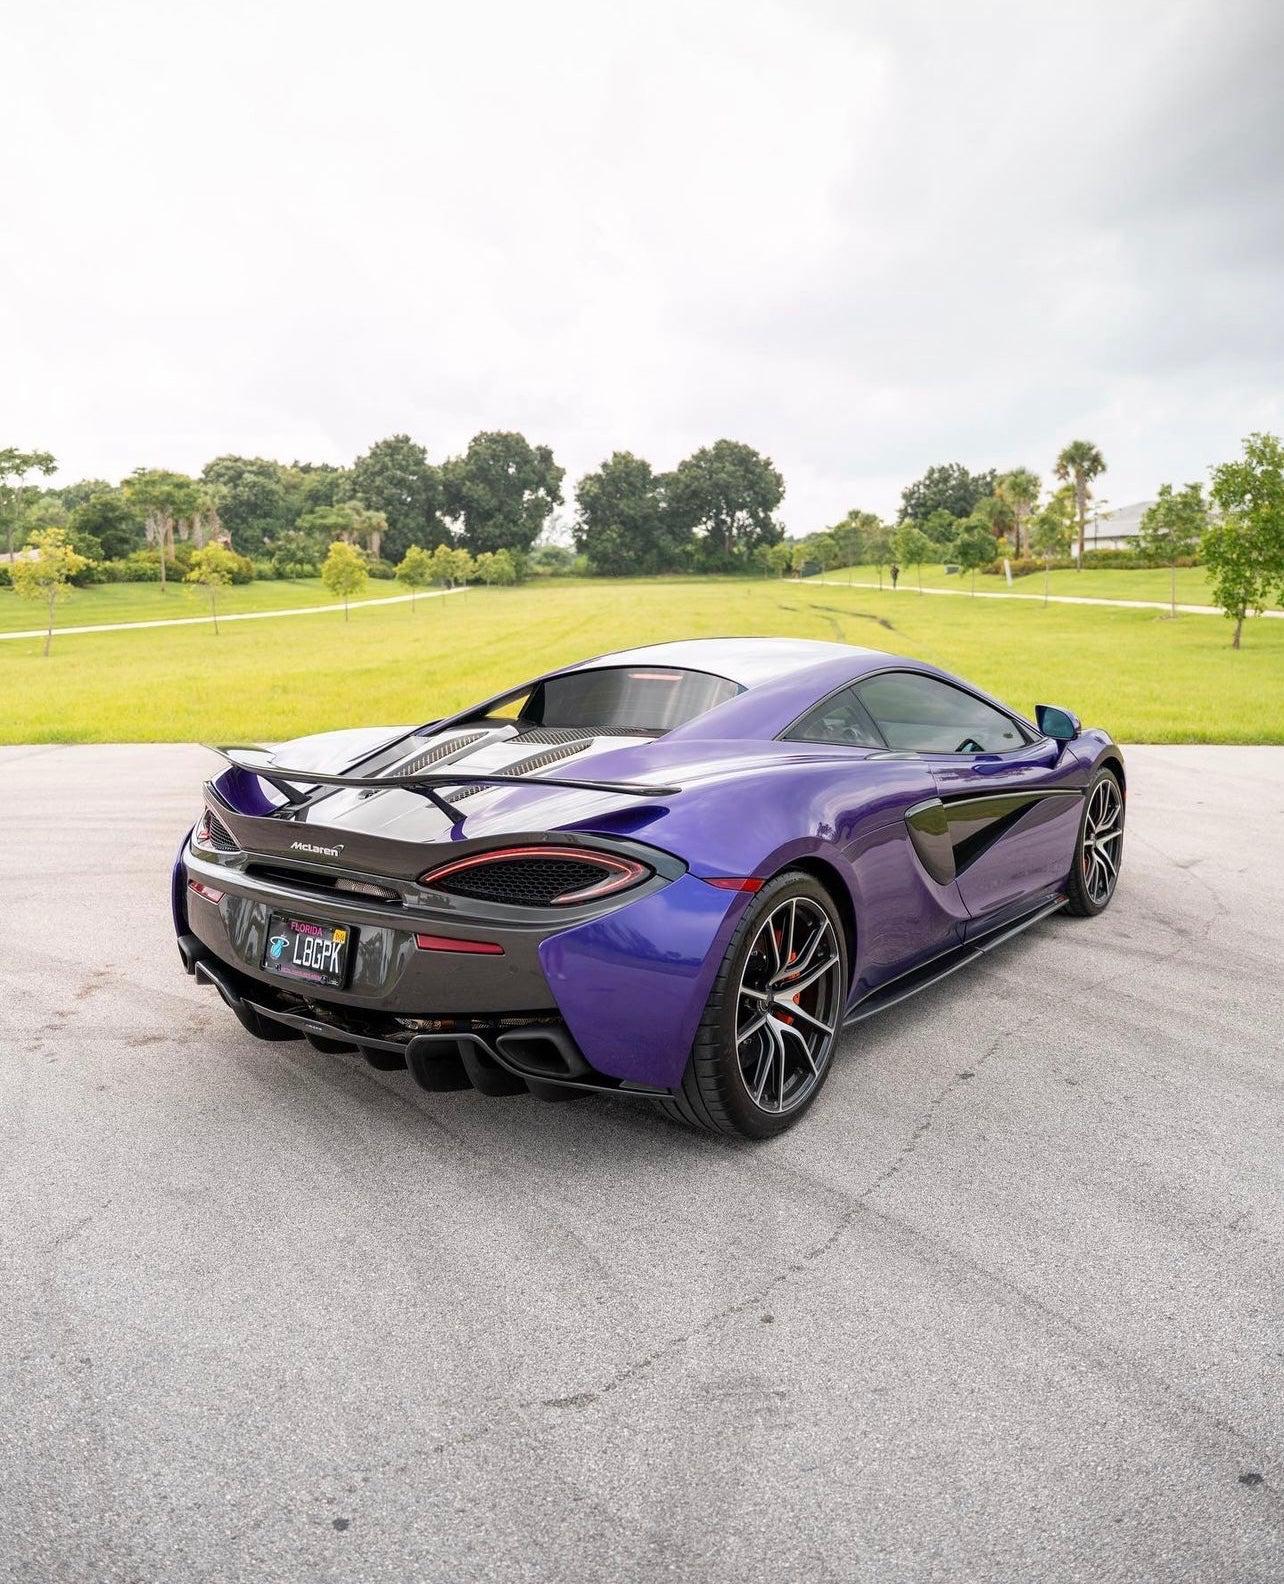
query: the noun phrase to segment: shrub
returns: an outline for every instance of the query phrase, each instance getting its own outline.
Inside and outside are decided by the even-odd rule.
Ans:
[[[388,581],[395,579],[397,569],[389,562],[381,558],[372,558],[368,560],[367,568],[368,574],[372,579]]]
[[[12,579],[8,563],[0,565],[0,588],[12,588]]]

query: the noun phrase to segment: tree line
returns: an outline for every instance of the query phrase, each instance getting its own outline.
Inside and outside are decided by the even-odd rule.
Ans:
[[[572,535],[578,555],[540,538],[562,497],[563,470],[549,450],[512,431],[477,434],[463,454],[434,466],[424,447],[403,433],[379,441],[349,467],[226,456],[215,458],[197,476],[140,468],[116,485],[93,479],[54,489],[34,482],[56,471],[51,453],[0,448],[0,510],[13,580],[31,582],[12,555],[23,543],[48,552],[55,585],[111,577],[165,580],[175,572],[212,590],[257,575],[311,577],[334,561],[334,546],[349,546],[346,577],[399,576],[412,592],[431,583],[515,583],[532,570],[639,576],[678,572],[787,574],[857,565],[917,568],[943,562],[972,575],[1005,559],[1018,574],[1063,561],[1077,539],[1076,567],[1086,565],[1086,522],[1105,459],[1093,441],[1073,440],[1054,459],[1057,484],[1044,500],[1040,476],[1027,467],[972,472],[957,462],[934,466],[904,488],[895,524],[857,508],[821,532],[788,541],[776,516],[786,486],[775,464],[748,445],[722,438],[664,473],[630,452],[617,452],[578,481]],[[1219,605],[1235,620],[1233,645],[1239,648],[1244,620],[1284,589],[1284,448],[1273,434],[1249,435],[1241,459],[1214,466],[1208,495],[1200,483],[1162,485],[1125,562],[1170,565],[1176,615],[1176,567],[1198,554],[1207,567]]]
[[[519,579],[534,555],[543,555],[555,570],[568,570],[574,558],[564,547],[537,544],[563,498],[564,471],[547,446],[531,444],[520,432],[487,432],[476,435],[462,454],[434,465],[424,446],[403,433],[376,442],[349,467],[228,455],[213,458],[196,476],[142,467],[118,483],[92,478],[56,488],[38,484],[57,467],[50,452],[0,450],[0,509],[8,558],[34,534],[57,526],[80,557],[99,566],[111,564],[117,576],[165,579],[176,567],[181,543],[197,548],[216,539],[250,563],[256,575],[314,576],[335,540],[357,545],[373,562],[395,567],[411,548],[460,550],[475,558],[503,553]],[[620,451],[579,481],[573,536],[584,570],[607,575],[691,571],[734,571],[747,565],[754,548],[784,539],[775,515],[784,494],[784,479],[769,460],[744,444],[719,439],[661,475],[642,459]]]

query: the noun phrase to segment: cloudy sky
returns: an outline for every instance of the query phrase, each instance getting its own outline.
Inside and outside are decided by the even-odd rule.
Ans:
[[[891,513],[904,482],[937,461],[1047,469],[1066,439],[1094,438],[1111,467],[1100,492],[1118,505],[1199,476],[1253,428],[1284,428],[1284,8],[1274,0],[937,1],[497,1],[469,6],[409,0],[227,0],[200,6],[167,0],[9,0],[0,6],[5,109],[0,117],[0,443],[53,449],[66,479],[156,465],[192,471],[221,451],[346,462],[379,436],[408,429],[440,460],[482,428],[517,428],[552,446],[572,477],[623,447],[665,466],[723,434],[755,444],[784,470],[789,530],[808,532],[855,506]]]

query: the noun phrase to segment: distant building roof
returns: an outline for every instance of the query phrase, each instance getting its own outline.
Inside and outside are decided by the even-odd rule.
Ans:
[[[1086,526],[1086,540],[1089,545],[1134,540],[1138,534],[1144,514],[1154,502],[1150,500],[1144,500],[1103,513],[1096,519],[1090,517]]]

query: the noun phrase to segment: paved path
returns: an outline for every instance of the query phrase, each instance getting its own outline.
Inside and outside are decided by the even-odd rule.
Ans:
[[[903,581],[898,593],[971,597],[987,599],[1012,599],[1045,603],[1043,593],[1021,593],[1008,590],[977,590],[974,597],[971,588],[918,588],[916,584]],[[1066,595],[1048,595],[1046,603],[1099,606],[1170,611],[1172,607],[1169,601],[1140,600]],[[807,585],[877,589],[890,588],[890,583],[881,585],[874,581],[852,581],[836,578],[809,577],[802,581]],[[1225,615],[1219,606],[1178,603],[1176,607],[1178,614]],[[1276,619],[1284,619],[1284,610],[1265,610],[1259,614]]]
[[[407,1078],[295,1044],[259,1045],[180,970],[167,916],[167,868],[212,760],[189,746],[0,749],[0,884],[5,922],[0,994],[0,1578],[7,1584],[468,1584],[471,1580],[795,1584],[1261,1583],[1284,1578],[1284,1258],[1284,913],[1284,749],[1149,748],[1130,752],[1130,823],[1121,893],[1099,921],[1052,920],[942,986],[855,1030],[806,1125],[764,1147],[708,1141],[621,1099],[566,1105],[420,1093]]]
[[[73,635],[210,624],[216,619],[212,616],[187,617],[73,626],[54,626],[54,636],[59,638]],[[308,615],[343,610],[343,603],[335,603],[248,612],[220,613],[216,620],[221,623]],[[349,609],[406,603],[415,598],[424,599],[465,592],[463,588],[423,590],[416,595],[401,595],[349,601]],[[43,639],[46,635],[45,627],[19,631],[0,632],[0,640],[29,639]]]

